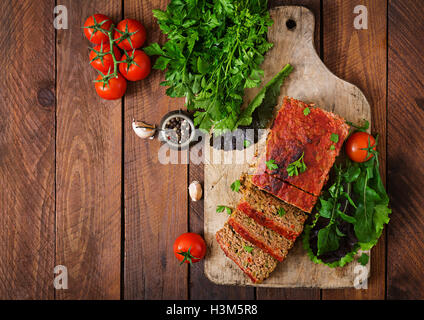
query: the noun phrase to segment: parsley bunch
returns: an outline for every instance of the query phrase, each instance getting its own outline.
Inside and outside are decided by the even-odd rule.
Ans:
[[[242,111],[241,107],[243,99],[244,89],[259,86],[263,73],[260,66],[264,59],[264,55],[273,45],[266,40],[267,29],[273,24],[267,9],[267,0],[171,0],[166,11],[152,10],[163,33],[167,34],[169,40],[161,47],[155,42],[143,50],[149,55],[160,55],[154,66],[155,69],[166,70],[165,79],[161,84],[168,87],[166,94],[171,97],[186,97],[188,110],[196,110],[194,117],[195,125],[206,131],[213,129],[214,133],[219,134],[236,128]]]

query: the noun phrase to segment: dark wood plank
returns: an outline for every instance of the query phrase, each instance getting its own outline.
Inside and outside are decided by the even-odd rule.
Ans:
[[[56,252],[57,264],[66,265],[69,273],[69,289],[56,291],[57,299],[120,299],[121,197],[121,175],[122,111],[121,100],[107,102],[96,95],[93,82],[98,74],[88,65],[89,43],[84,36],[81,27],[88,16],[98,12],[112,16],[116,22],[121,16],[121,0],[103,1],[66,0],[60,3],[68,8],[69,29],[57,32],[57,181],[57,248]]]
[[[55,50],[54,43],[55,31],[51,19],[54,6],[54,0],[48,0],[43,2],[19,1],[0,1],[0,46],[2,50],[0,61],[2,76],[0,83],[0,182],[0,299],[54,299],[53,279],[55,232],[54,228],[55,218],[54,210],[55,202],[55,102],[54,96],[55,78]]]
[[[320,289],[305,289],[299,288],[287,289],[283,289],[265,288],[267,289],[257,288],[257,299],[277,299],[300,300],[316,300],[320,299]],[[277,0],[270,2],[271,6],[288,5],[301,5],[306,7],[314,13],[315,17],[315,45],[318,55],[320,52],[320,39],[321,17],[321,10],[320,12],[321,0],[306,0],[308,1],[300,0]]]
[[[203,262],[199,262],[190,267],[190,284],[190,299],[197,300],[238,300],[250,300],[255,298],[254,288],[249,287],[216,285],[207,278],[204,273],[204,266]],[[194,232],[203,235],[204,229],[204,211],[203,198],[199,201],[194,202],[190,200],[189,207],[189,214],[190,232]],[[203,185],[204,179],[204,164],[191,164],[189,166],[189,182],[197,180]]]
[[[372,109],[372,132],[380,135],[378,150],[380,154],[381,171],[384,180],[386,169],[386,58],[387,41],[386,36],[386,20],[387,4],[385,0],[369,0],[360,2],[368,8],[368,30],[358,30],[354,28],[353,21],[356,15],[353,11],[358,2],[354,0],[342,1],[324,0],[323,5],[323,57],[324,61],[331,71],[341,78],[359,87],[368,99]],[[385,235],[383,234],[377,246],[372,250],[371,265],[371,277],[368,283],[368,290],[347,289],[343,290],[323,290],[322,299],[384,299],[385,295]]]
[[[180,266],[173,253],[173,243],[180,234],[188,231],[187,214],[187,164],[175,164],[161,165],[158,160],[158,152],[161,145],[158,140],[142,140],[135,135],[131,128],[131,122],[134,118],[158,125],[162,116],[172,109],[183,108],[184,101],[169,98],[165,94],[165,88],[158,85],[164,78],[165,73],[155,70],[145,80],[130,84],[125,100],[124,122],[125,132],[125,266],[124,295],[125,299],[184,299],[188,297],[187,281],[188,265]],[[139,19],[147,29],[147,43],[160,41],[164,42],[165,38],[161,33],[152,14],[152,9],[165,8],[168,1],[155,1],[125,0],[124,17]]]
[[[424,169],[422,160],[424,159],[423,127],[424,117],[424,76],[421,69],[424,64],[424,44],[423,40],[424,30],[424,1],[389,1],[388,15],[389,19],[389,37],[388,110],[388,184],[393,212],[388,230],[388,237],[387,298],[392,299],[424,299],[424,272],[424,239],[423,235],[424,225],[423,193],[424,185]]]

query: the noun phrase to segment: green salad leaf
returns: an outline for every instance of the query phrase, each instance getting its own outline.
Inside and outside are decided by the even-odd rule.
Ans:
[[[378,152],[369,148],[373,156],[366,162],[357,164],[347,159],[346,166],[336,165],[332,171],[335,175],[334,182],[320,197],[314,221],[306,225],[303,240],[303,244],[311,260],[317,263],[323,263],[331,267],[342,266],[352,260],[358,249],[369,250],[376,244],[382,233],[385,224],[389,223],[391,210],[389,206],[389,198],[382,181],[379,170]],[[341,242],[350,244],[350,251],[340,252]],[[368,256],[363,254],[358,261],[362,264],[366,264]],[[353,234],[348,232],[353,229]],[[334,260],[334,256],[339,257]]]

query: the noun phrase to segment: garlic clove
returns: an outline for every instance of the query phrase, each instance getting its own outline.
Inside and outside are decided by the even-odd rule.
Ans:
[[[156,127],[153,125],[148,124],[142,121],[139,121],[133,120],[132,125],[132,127],[137,136],[144,139],[148,138],[153,139],[154,136],[156,131]]]
[[[192,201],[197,201],[201,199],[202,197],[202,189],[201,184],[197,181],[193,181],[189,186],[189,194]]]

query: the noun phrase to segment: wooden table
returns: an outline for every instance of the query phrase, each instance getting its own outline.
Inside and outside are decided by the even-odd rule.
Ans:
[[[195,203],[188,200],[187,187],[192,180],[203,181],[203,167],[195,165],[160,165],[157,159],[158,141],[145,141],[136,137],[131,128],[131,120],[135,118],[156,124],[167,111],[183,107],[183,101],[167,98],[164,87],[158,86],[164,74],[155,70],[146,80],[130,84],[125,99],[109,102],[97,98],[92,81],[97,75],[88,64],[88,42],[84,37],[81,27],[86,17],[97,12],[110,15],[117,21],[123,17],[140,19],[147,28],[148,42],[165,40],[152,16],[152,9],[165,8],[168,1],[124,0],[47,0],[39,1],[0,1],[0,64],[2,77],[0,84],[0,298],[5,299],[398,299],[424,299],[424,206],[424,141],[424,74],[424,2],[414,0],[338,0],[272,1],[272,5],[287,4],[305,5],[313,11],[317,19],[316,46],[325,64],[337,75],[361,88],[372,106],[373,133],[379,133],[382,170],[390,195],[393,212],[389,226],[372,253],[372,273],[368,290],[268,289],[216,286],[204,277],[203,263],[181,267],[173,255],[172,246],[176,236],[187,231],[203,233],[203,201]],[[67,7],[70,29],[56,31],[53,26],[53,10],[58,3]],[[66,265],[69,275],[69,290],[55,290],[52,284],[55,265]],[[356,30],[353,26],[354,6],[364,4],[368,10],[368,30]]]

